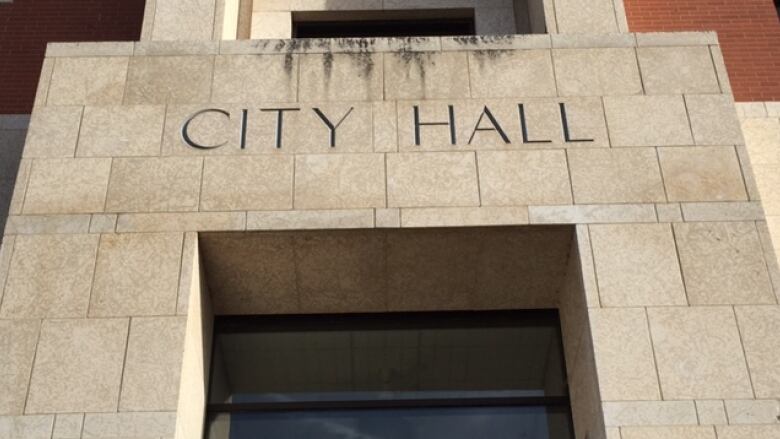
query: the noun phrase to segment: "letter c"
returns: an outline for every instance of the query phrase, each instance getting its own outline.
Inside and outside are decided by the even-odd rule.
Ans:
[[[189,134],[189,127],[195,118],[206,113],[218,113],[223,115],[230,119],[230,113],[224,110],[218,109],[206,109],[197,112],[188,117],[186,121],[182,126],[181,131],[181,138],[186,144],[194,148],[206,150],[218,148],[227,144],[227,139],[226,141],[216,145],[201,145],[193,141]]]

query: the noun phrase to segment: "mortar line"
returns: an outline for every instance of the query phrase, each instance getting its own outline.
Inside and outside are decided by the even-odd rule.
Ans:
[[[658,361],[655,347],[653,337],[650,321],[649,311],[647,307],[643,307],[646,320],[646,326],[650,342],[651,351],[653,358],[655,374],[656,377],[660,400],[664,401],[663,389],[662,388]],[[697,424],[698,422],[698,412],[697,414]]]
[[[22,414],[26,413],[28,407],[31,390],[32,379],[34,374],[34,368],[36,363],[38,350],[42,333],[44,319],[39,319],[38,329],[36,337],[35,349],[34,349],[32,361],[30,368],[30,375],[28,379],[27,387],[25,397]]]
[[[128,325],[126,335],[125,346],[122,367],[122,371],[120,379],[120,386],[118,395],[117,400],[117,413],[119,412],[121,400],[122,395],[124,386],[124,378],[127,367],[127,356],[129,349],[130,335],[132,323],[134,318],[132,317],[128,317]]]
[[[757,395],[755,390],[755,386],[753,380],[747,354],[745,347],[744,338],[739,324],[739,320],[738,316],[736,312],[736,308],[733,304],[730,308],[734,317],[739,339],[740,343],[740,346],[743,356],[746,374],[747,374],[751,389],[753,399],[757,399]],[[728,416],[728,410],[726,410],[727,418]],[[725,401],[724,406],[725,408]]]
[[[669,226],[671,228],[674,247],[677,258],[677,263],[683,286],[687,306],[691,305],[686,278],[683,268],[683,263],[680,252],[678,243],[677,234],[674,225],[670,223]]]

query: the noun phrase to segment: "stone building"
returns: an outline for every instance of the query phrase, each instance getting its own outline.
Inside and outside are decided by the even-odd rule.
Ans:
[[[5,143],[24,140],[0,256],[0,438],[101,439],[383,438],[772,439],[780,438],[780,275],[775,254],[780,250],[780,106],[772,101],[736,103],[716,32],[630,32],[624,0],[147,0],[140,41],[49,44],[28,128],[23,117],[0,118]]]

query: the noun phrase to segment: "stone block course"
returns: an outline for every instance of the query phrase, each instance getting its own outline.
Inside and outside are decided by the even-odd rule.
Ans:
[[[476,98],[500,98],[516,96],[538,97],[551,96],[556,96],[557,92],[553,70],[552,57],[549,50],[526,50],[522,51],[485,51],[469,52],[469,70],[471,89],[471,97]]]
[[[780,328],[780,307],[774,306],[740,306],[735,308],[737,319],[751,377],[757,398],[780,398],[780,342],[776,336]],[[731,423],[735,423],[730,415]],[[780,413],[775,413],[776,417]]]
[[[479,182],[482,206],[519,206],[536,204],[541,205],[551,204],[553,205],[568,204],[572,202],[572,197],[565,151],[539,150],[535,151],[482,151],[477,153],[477,161],[479,169]]]
[[[100,212],[104,209],[111,165],[111,159],[88,158],[90,159],[66,159],[36,160],[32,165],[26,194],[24,198],[23,213],[28,214],[71,213],[81,213]]]
[[[177,157],[173,158],[126,158],[114,159],[111,171],[111,179],[108,188],[105,210],[109,212],[157,212],[194,211],[198,209],[203,165],[203,159],[195,157]]]
[[[479,192],[477,178],[476,158],[474,152],[455,152],[451,153],[412,153],[388,155],[387,160],[387,175],[388,207],[462,207],[479,205]]]
[[[269,102],[291,102],[297,100],[298,70],[298,55],[274,55],[218,56],[216,59],[213,82],[212,102],[219,103]],[[247,84],[262,84],[262,86],[247,87]]]
[[[720,93],[720,88],[710,51],[708,46],[697,46],[695,47],[641,47],[637,49],[637,53],[645,91],[649,95],[668,95],[688,93]]]
[[[604,97],[605,113],[610,132],[611,146],[681,146],[694,144],[684,101],[681,96],[659,96],[611,97]]]
[[[48,91],[47,105],[117,105],[122,103],[128,70],[129,57],[74,57],[72,58],[60,58],[56,60]]]
[[[214,56],[165,56],[143,57],[139,56],[130,59],[127,77],[127,84],[125,92],[124,103],[129,104],[178,104],[203,103],[208,102],[211,94],[212,75],[214,64]]]
[[[40,326],[40,320],[0,320],[0,350],[3,354],[0,358],[0,369],[4,370],[0,378],[0,386],[4,389],[0,395],[0,415],[18,415],[23,413],[31,369],[36,348]]]
[[[296,209],[323,209],[378,208],[386,207],[386,198],[385,157],[380,154],[355,154],[321,155],[312,154],[295,157],[295,183],[294,204]]]
[[[642,94],[643,90],[634,47],[628,48],[582,49],[561,49],[552,51],[559,95],[563,96],[626,95],[635,95]]]
[[[683,202],[688,201],[736,201],[747,200],[747,195],[738,157],[733,147],[691,147],[685,148],[667,147],[658,149],[658,153],[666,191],[669,201]]]
[[[37,109],[33,115],[29,127],[23,156],[31,158],[60,157],[74,157],[80,126],[83,108],[78,106],[69,106],[67,107],[46,107]]]
[[[654,148],[627,148],[625,149],[577,149],[567,151],[575,203],[580,204],[596,203],[657,202],[664,202],[666,199],[656,152]]]
[[[398,52],[384,54],[384,99],[389,100],[466,98],[470,97],[469,77],[466,73],[470,70],[466,52]]]
[[[267,210],[278,210],[291,209],[293,205],[293,174],[294,158],[290,156],[241,156],[239,157],[206,157],[204,165],[200,204],[200,209],[206,211]]]
[[[85,107],[76,155],[80,157],[116,157],[139,156],[155,156],[160,154],[165,113],[165,106],[140,105],[138,106],[121,106]]]

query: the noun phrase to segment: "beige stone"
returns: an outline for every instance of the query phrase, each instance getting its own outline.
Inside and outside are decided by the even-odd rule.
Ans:
[[[747,200],[747,195],[737,155],[733,147],[698,147],[670,148],[659,148],[658,153],[666,190],[669,201],[732,201]]]
[[[540,204],[568,204],[572,202],[572,197],[565,151],[481,151],[477,153],[481,199],[483,206],[506,206]]]
[[[716,429],[718,439],[775,439],[780,433],[780,425],[755,425],[753,426],[718,426]]]
[[[95,319],[91,320],[44,320],[34,364],[26,410],[27,413],[49,413],[98,412],[115,411],[118,402],[128,326],[128,319]]]
[[[565,96],[624,95],[637,95],[643,92],[635,51],[630,48],[579,49],[559,49],[553,51],[556,78],[560,95]]]
[[[673,224],[689,301],[695,305],[734,304],[776,304],[755,223],[729,222],[730,223],[697,223]]]
[[[6,415],[23,414],[27,389],[37,342],[40,323],[36,320],[1,320],[0,325],[0,352],[4,352],[0,359],[0,368],[3,372],[0,376],[0,386],[4,389],[0,396],[0,414]]]
[[[92,235],[38,235],[36,236],[17,236],[14,246],[14,253],[9,270],[0,316],[4,318],[37,318],[86,317],[98,238]]]
[[[42,107],[35,110],[32,116],[23,155],[30,158],[51,157],[73,157],[76,149],[76,143],[78,138],[82,113],[82,107]]]
[[[166,438],[174,437],[175,432],[176,412],[137,412],[115,413],[87,413],[84,420],[83,439],[114,439],[137,438],[141,439]]]
[[[605,204],[585,205],[544,206],[529,206],[529,218],[531,224],[585,224],[618,223],[656,222],[656,214],[652,204]]]
[[[245,229],[246,216],[245,212],[189,212],[185,213],[153,213],[121,214],[116,222],[116,231],[120,233],[159,232],[204,231],[232,231]]]
[[[410,153],[387,155],[387,177],[388,207],[456,207],[479,206],[479,198],[475,154],[471,152],[455,152],[451,153]]]
[[[83,426],[84,414],[59,414],[55,416],[54,427],[52,435],[52,439],[80,439]]]
[[[207,102],[210,96],[214,56],[154,56],[152,57],[134,57],[130,59],[125,100],[126,104],[176,104],[199,103]]]
[[[298,70],[298,60],[297,55],[288,54],[286,55],[246,55],[218,56],[216,59],[213,86],[212,102],[221,103],[239,103],[250,102],[254,103],[267,102],[294,102],[297,96]]]
[[[696,411],[693,401],[628,401],[624,402],[603,402],[604,417],[606,426],[648,426],[653,425],[668,426],[697,424]]]
[[[209,157],[205,159],[200,206],[201,210],[210,211],[258,210],[276,210],[291,209],[293,204],[292,194],[293,190],[293,156],[252,156],[250,157]]]
[[[694,138],[697,145],[739,145],[744,144],[744,140],[732,97],[727,95],[686,95],[685,99]]]
[[[762,204],[765,210],[767,216],[776,216],[780,215],[780,193],[778,183],[780,180],[780,165],[756,165],[752,168],[755,173],[756,182],[760,191],[761,195]]]
[[[385,173],[385,160],[383,154],[359,154],[315,155],[298,155],[295,160],[295,187],[294,204],[297,209],[331,209],[385,207],[386,202]]]
[[[182,247],[182,235],[177,233],[168,234],[134,234],[102,235],[99,248],[89,312],[90,317],[119,316],[171,315],[175,314],[179,272]]]
[[[131,322],[119,407],[120,411],[151,411],[176,410],[184,337],[186,317],[159,317],[157,318],[133,318]]]
[[[180,158],[134,158],[114,159],[105,209],[110,212],[145,212],[168,211],[192,211],[197,210],[199,197],[203,159],[194,157],[190,158]]]
[[[93,214],[90,220],[89,229],[89,233],[113,233],[116,229],[117,215],[107,214]]]
[[[780,330],[780,308],[773,306],[744,306],[735,309],[753,386],[758,398],[780,398],[780,339],[776,336]]]
[[[694,203],[682,203],[682,210],[686,221],[690,222],[703,221],[761,221],[764,217],[764,213],[760,202],[716,202]]]
[[[528,211],[525,206],[513,207],[491,207],[458,207],[436,208],[420,208],[402,209],[401,214],[401,227],[453,227],[476,226],[519,225],[528,224]]]
[[[43,234],[61,234],[88,233],[89,229],[90,215],[29,215],[25,216],[8,216],[6,224],[6,234],[26,235]]]
[[[351,232],[350,235],[331,234],[327,236],[315,233],[298,235],[294,238],[298,293],[302,312],[359,312],[384,311],[386,305],[384,276],[385,258],[385,237],[381,234],[366,232]],[[356,240],[352,233],[362,233]]]
[[[108,106],[106,107],[86,107],[78,143],[77,156],[96,157],[150,156],[160,155],[165,111],[164,106]]]
[[[681,96],[637,96],[635,97],[605,97],[604,102],[607,122],[609,127],[612,146],[677,146],[694,144],[685,105]]]
[[[622,439],[716,439],[714,428],[710,426],[678,426],[676,427],[626,427],[621,429]]]
[[[776,399],[769,400],[725,400],[726,411],[728,416],[729,424],[733,425],[738,424],[774,424],[780,422],[778,418],[780,415],[780,400]]]
[[[510,97],[521,96],[530,97],[553,96],[557,93],[550,50],[524,50],[522,51],[481,51],[469,52],[469,72],[472,97],[486,98],[491,97]]]
[[[555,16],[559,33],[614,33],[618,31],[613,2],[610,0],[556,0],[554,3]]]
[[[48,90],[50,85],[54,67],[56,62],[55,58],[50,58],[46,57],[43,61],[38,81],[35,98],[33,104],[33,108],[36,109],[45,106],[48,96]]]
[[[375,209],[375,227],[380,228],[397,228],[401,227],[401,210],[397,208],[384,208],[380,209]]]
[[[347,54],[331,53],[301,55],[300,60],[299,100],[303,102],[318,101],[353,101],[382,100],[383,88],[382,54],[364,52]]]
[[[606,401],[657,400],[661,398],[645,312],[642,308],[627,308],[625,309],[597,309],[590,311],[590,319],[601,398]]]
[[[705,425],[724,425],[728,423],[725,410],[724,402],[720,400],[697,400],[695,403],[700,424]]]
[[[144,39],[167,41],[187,40],[210,41],[214,35],[215,19],[215,0],[188,0],[184,1],[154,0],[150,8],[146,9],[144,24],[151,22]]]
[[[22,159],[19,163],[15,181],[12,188],[10,186],[10,181],[0,185],[0,186],[12,191],[12,195],[8,207],[8,215],[17,215],[22,213],[24,200],[29,184],[29,178],[31,171],[33,159]]]
[[[125,57],[86,57],[82,58],[60,58],[56,60],[48,92],[47,105],[113,105],[122,103],[129,59]]]
[[[630,149],[582,149],[567,151],[571,175],[575,203],[619,203],[642,202],[662,202],[666,200],[656,153],[653,148],[632,148]]]
[[[463,73],[468,72],[468,60],[465,52],[393,52],[384,54],[384,96],[385,100],[469,98],[469,76]]]
[[[780,122],[776,119],[763,118],[761,119],[749,119],[741,121],[741,127],[750,156],[750,162],[755,165],[780,165],[780,136]]]
[[[683,222],[683,214],[681,205],[678,203],[669,203],[667,204],[656,204],[656,210],[659,223],[660,222]]]
[[[753,394],[749,379],[736,322],[732,309],[727,307],[695,307],[693,308],[649,308],[648,312],[651,332],[663,397],[667,399],[701,399],[750,398]]]
[[[694,47],[641,47],[637,49],[638,58],[641,69],[643,82],[646,93],[650,95],[669,95],[687,93],[720,93],[720,88],[709,47],[705,46],[698,46]]]
[[[33,164],[22,211],[26,214],[67,213],[77,213],[100,212],[104,207],[111,164],[111,159],[55,159],[51,160],[38,160]]]
[[[247,212],[247,230],[284,230],[307,229],[336,229],[369,228],[374,227],[374,211],[370,209],[351,209],[347,210],[278,211],[260,212]]]
[[[602,306],[637,306],[686,305],[687,303],[671,227],[667,224],[633,224],[629,225],[595,225],[590,227],[592,244]]]
[[[52,427],[54,420],[54,416],[50,415],[37,415],[33,416],[0,416],[0,437],[11,439],[50,439],[52,432]]]
[[[373,141],[373,152],[398,152],[397,102],[380,101],[372,104],[373,131],[372,135]]]
[[[281,12],[256,12],[252,13],[251,30],[251,39],[287,39],[292,37],[292,16],[290,11],[285,11]]]

